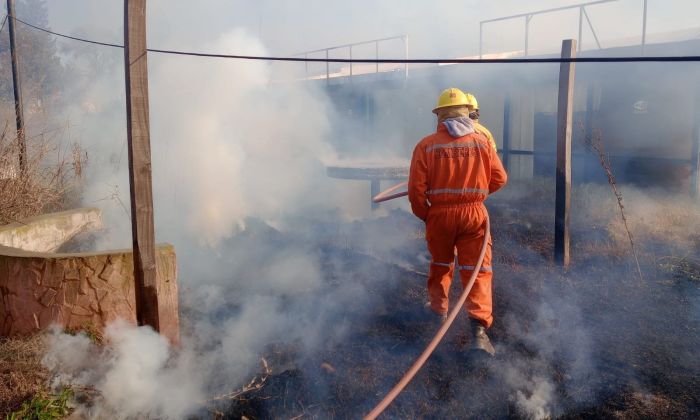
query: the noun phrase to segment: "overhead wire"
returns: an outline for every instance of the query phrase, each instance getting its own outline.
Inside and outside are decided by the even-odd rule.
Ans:
[[[37,26],[32,24],[13,16],[6,14],[6,18],[10,18],[22,24],[37,30],[57,36],[81,42],[99,45],[119,48],[123,48],[125,46],[119,44],[96,41],[64,34],[52,31],[48,29]]]
[[[286,56],[263,56],[232,54],[210,53],[190,51],[148,48],[147,52],[176,55],[214,58],[265,61],[300,62],[343,63],[399,64],[513,64],[536,63],[604,63],[637,62],[700,62],[700,55],[680,56],[621,56],[599,57],[574,57],[570,58],[554,57],[526,58],[458,58],[447,59],[443,58],[431,59],[381,59],[317,58]],[[68,35],[37,26],[13,16],[5,15],[12,19],[34,29],[57,36],[81,42],[124,49],[124,45],[99,41]]]

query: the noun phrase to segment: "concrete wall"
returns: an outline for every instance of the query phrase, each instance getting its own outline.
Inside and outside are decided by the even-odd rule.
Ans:
[[[96,208],[80,208],[62,212],[52,213],[22,220],[21,222],[0,226],[0,245],[3,246],[38,252],[52,252],[56,250],[64,243],[83,232],[100,228],[102,226],[101,211]]]
[[[57,324],[70,329],[80,329],[90,325],[102,329],[106,324],[119,318],[136,325],[136,314],[133,269],[133,253],[129,250],[124,250],[95,253],[60,254],[38,253],[0,246],[0,336],[24,335],[46,328],[52,324]],[[179,342],[179,326],[175,251],[171,245],[159,245],[157,249],[157,291],[160,323],[158,330],[173,342]]]

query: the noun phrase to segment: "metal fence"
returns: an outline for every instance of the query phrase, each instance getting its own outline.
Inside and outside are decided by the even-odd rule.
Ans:
[[[357,47],[363,45],[369,45],[374,44],[375,48],[375,57],[378,61],[380,57],[380,44],[388,41],[397,40],[401,40],[403,43],[404,51],[403,58],[408,60],[408,35],[402,35],[398,36],[382,38],[330,47],[302,52],[294,55],[298,57],[302,56],[309,59],[309,55],[314,54],[323,53],[326,60],[329,59],[330,52],[336,50],[348,50],[350,60],[353,58],[353,47]],[[329,63],[325,62],[325,77],[327,81],[330,79],[330,70]],[[309,63],[305,62],[305,77],[309,79]],[[349,63],[349,76],[353,77],[353,63]],[[408,67],[406,63],[403,64],[405,77],[407,78],[408,74]],[[379,73],[380,69],[377,62],[375,68],[375,73]]]
[[[480,21],[479,42],[479,57],[483,59],[483,29],[485,24],[501,21],[517,19],[523,19],[525,25],[524,32],[524,55],[527,56],[529,47],[529,32],[530,22],[534,16],[538,15],[554,13],[566,10],[579,9],[578,40],[578,50],[580,51],[582,46],[583,26],[584,17],[592,33],[598,48],[602,49],[601,45],[590,18],[585,7],[620,1],[618,0],[600,0],[591,2],[572,5],[509,16]],[[643,6],[642,28],[641,39],[642,53],[643,55],[646,41],[647,5],[648,0],[643,0]]]

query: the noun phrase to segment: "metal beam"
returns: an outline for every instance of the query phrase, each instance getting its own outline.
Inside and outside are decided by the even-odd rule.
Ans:
[[[600,44],[598,41],[589,19],[585,10],[585,7],[595,5],[620,1],[618,0],[601,0],[591,2],[583,3],[531,12],[484,20],[480,21],[479,44],[479,58],[483,58],[483,24],[488,23],[521,18],[525,18],[526,27],[525,32],[525,48],[524,55],[528,56],[529,21],[534,15],[545,14],[560,11],[579,8],[579,49],[581,48],[580,43],[582,35],[582,19],[581,14],[585,15],[593,32],[600,49]],[[645,12],[644,25],[646,25],[646,0],[645,0]]]
[[[526,15],[525,18],[525,35],[524,56],[527,56],[528,54],[529,32],[529,24],[532,16],[530,15]]]
[[[645,51],[646,37],[647,15],[647,0],[643,0],[643,13],[642,34],[642,54],[643,56]]]
[[[690,196],[696,199],[700,198],[700,86],[696,86],[694,109],[695,115],[691,140],[691,160],[690,164],[691,168],[690,185]]]
[[[506,94],[504,102],[504,120],[503,124],[502,149],[503,165],[507,172],[510,168],[510,156],[511,152],[510,147],[510,139],[511,109],[511,98],[510,94]]]
[[[300,53],[292,54],[292,56],[299,56],[301,55],[322,52],[329,50],[342,49],[347,48],[351,46],[356,46],[375,43],[376,42],[382,42],[392,40],[404,39],[408,35],[399,35],[395,36],[375,39],[353,43],[344,44],[313,50],[305,51]]]
[[[581,6],[579,9],[579,16],[578,35],[578,39],[577,37],[578,45],[578,50],[580,53],[582,46],[582,33],[584,6]]]
[[[584,15],[591,30],[593,36],[599,49],[602,49],[601,45],[598,38],[594,28],[587,12],[585,9],[583,9]]]
[[[404,59],[408,60],[409,48],[408,39],[408,35],[403,36],[404,44]],[[408,63],[404,63],[404,72],[405,82],[407,82],[408,74]]]
[[[375,44],[375,57],[378,61],[379,59],[379,41],[376,41]],[[376,65],[375,72],[378,73],[379,71],[379,62],[377,62]]]
[[[380,180],[378,179],[372,179],[371,181],[370,190],[370,194],[371,210],[375,210],[379,208],[379,203],[374,203],[373,198],[381,192],[380,184]]]
[[[479,31],[479,58],[481,59],[483,56],[483,22],[480,22]]]
[[[486,23],[499,21],[519,18],[530,15],[535,15],[548,13],[565,10],[578,8],[582,6],[588,6],[619,1],[620,0],[602,0],[598,1],[590,2],[586,3],[582,3],[566,6],[555,8],[536,11],[532,12],[513,15],[497,18],[480,21],[480,23]]]

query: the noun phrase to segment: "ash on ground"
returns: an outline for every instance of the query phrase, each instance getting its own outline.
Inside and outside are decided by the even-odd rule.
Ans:
[[[470,354],[467,317],[461,314],[425,367],[385,413],[386,418],[694,418],[700,417],[700,364],[694,354],[700,345],[700,266],[673,242],[639,236],[638,243],[644,278],[637,277],[628,246],[615,235],[615,213],[610,213],[597,222],[585,214],[572,224],[572,265],[566,272],[552,262],[553,226],[553,203],[546,197],[533,204],[532,194],[487,201],[493,225],[495,322],[490,334],[498,352],[494,359],[484,359]],[[249,224],[245,232],[226,246],[235,253],[251,239],[270,246],[297,244],[319,254],[323,287],[290,299],[318,306],[333,289],[350,285],[361,288],[370,299],[346,300],[323,325],[320,338],[312,344],[282,336],[266,344],[263,354],[273,371],[262,387],[211,407],[223,418],[357,418],[368,412],[398,381],[437,330],[433,320],[420,313],[426,298],[425,284],[429,258],[425,245],[422,223],[406,211],[396,210],[370,220],[343,223],[318,221],[310,228],[281,232],[262,223]],[[452,288],[454,302],[462,289],[457,278]],[[691,231],[686,239],[698,247],[700,240]]]

